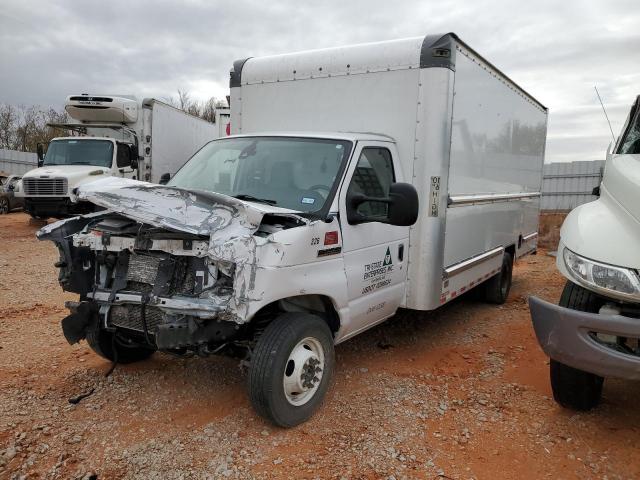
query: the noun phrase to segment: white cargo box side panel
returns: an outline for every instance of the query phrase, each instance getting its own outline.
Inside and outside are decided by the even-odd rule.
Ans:
[[[175,108],[157,101],[153,102],[151,119],[152,123],[151,128],[151,182],[157,183],[164,173],[174,174],[190,157],[206,143],[219,137],[216,125],[183,112]]]
[[[492,68],[462,47],[458,47],[456,54],[455,92],[453,109],[451,154],[448,189],[451,204],[447,210],[444,258],[445,268],[498,247],[518,246],[518,239],[537,232],[542,172],[546,135],[547,111],[511,84]],[[471,202],[475,198],[480,201]]]
[[[270,131],[313,131],[367,132],[391,136],[397,143],[398,151],[402,164],[405,178],[410,178],[413,153],[418,76],[419,69],[338,77],[243,86],[242,134]],[[410,116],[404,112],[413,112]]]

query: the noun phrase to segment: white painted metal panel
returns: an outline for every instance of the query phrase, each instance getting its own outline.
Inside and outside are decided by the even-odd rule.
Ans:
[[[313,132],[332,131],[377,133],[392,137],[396,141],[404,175],[408,176],[412,172],[414,138],[416,121],[415,114],[417,107],[419,69],[366,74],[248,85],[242,87],[241,120],[236,131],[232,114],[232,128],[235,133],[255,133],[268,131]],[[252,60],[246,63],[243,73],[251,71]]]
[[[171,106],[155,101],[153,105],[151,118],[152,122],[151,131],[151,182],[157,182],[164,173],[174,174],[190,157],[206,143],[218,137],[218,133],[216,125],[188,114]]]
[[[594,187],[598,186],[601,182],[605,161],[600,159],[592,161],[579,161],[563,163],[553,163],[544,165],[544,170],[541,209],[545,211],[568,211],[582,204],[592,201],[598,198],[591,193]]]
[[[546,133],[547,113],[518,90],[505,82],[471,53],[459,48],[456,59],[456,71],[452,126],[451,155],[448,190],[451,197],[458,196],[531,193],[540,192]],[[537,231],[538,221],[539,199],[534,197],[499,202],[450,207],[447,212],[444,263],[448,266],[499,246],[517,245],[519,237]]]
[[[37,155],[34,153],[3,149],[0,149],[0,173],[16,175],[22,175],[37,167]]]

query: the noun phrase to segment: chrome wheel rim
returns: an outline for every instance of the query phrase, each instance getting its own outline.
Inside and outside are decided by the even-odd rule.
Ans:
[[[4,214],[8,213],[9,209],[8,200],[5,198],[0,198],[0,214]]]
[[[305,405],[316,393],[321,383],[325,365],[325,359],[324,350],[320,342],[316,339],[312,337],[306,337],[297,344],[292,350],[285,365],[283,376],[283,385],[285,396],[288,402],[295,406]]]

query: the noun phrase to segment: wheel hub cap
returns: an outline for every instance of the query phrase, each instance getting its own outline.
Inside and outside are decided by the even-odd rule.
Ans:
[[[292,350],[286,364],[283,379],[284,392],[287,399],[292,405],[298,406],[307,403],[315,394],[321,382],[324,366],[324,352],[322,346],[318,340],[314,338],[308,337],[299,342]]]

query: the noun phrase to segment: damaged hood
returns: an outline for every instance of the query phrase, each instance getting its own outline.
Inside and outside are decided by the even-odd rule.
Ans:
[[[159,227],[200,235],[210,236],[215,233],[224,230],[229,237],[251,234],[257,230],[264,215],[273,214],[300,218],[292,210],[266,205],[243,201],[225,195],[209,192],[192,192],[173,187],[114,177],[108,177],[81,186],[74,191],[75,200],[85,200],[137,221]],[[228,231],[230,227],[235,227],[236,232]]]

